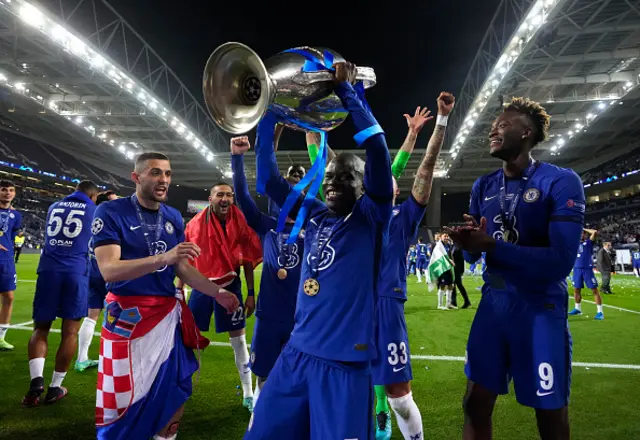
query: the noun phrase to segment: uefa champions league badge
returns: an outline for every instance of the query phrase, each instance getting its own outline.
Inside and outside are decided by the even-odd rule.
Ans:
[[[528,203],[532,203],[538,200],[540,195],[540,191],[539,190],[534,188],[530,188],[524,193],[523,197],[524,201]]]
[[[91,230],[93,235],[97,235],[103,228],[104,227],[104,223],[102,219],[98,217],[96,217],[93,221],[91,226]]]
[[[165,231],[169,234],[173,234],[174,232],[174,226],[168,220],[165,224]]]
[[[16,218],[15,217],[15,214],[13,213],[9,213],[9,217],[12,219]]]

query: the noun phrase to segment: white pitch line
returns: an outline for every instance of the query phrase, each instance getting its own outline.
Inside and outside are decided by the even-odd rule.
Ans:
[[[17,282],[31,283],[35,283],[38,281],[36,280],[26,280],[18,279]]]
[[[603,304],[603,307],[617,310],[626,312],[640,315],[640,312],[638,311],[628,309],[615,306],[606,304]],[[592,304],[596,304],[595,302],[588,300],[584,300],[584,299],[581,301],[586,302]]]
[[[574,362],[571,364],[575,367],[600,368],[607,369],[617,369],[640,370],[640,365],[630,364],[593,363],[578,362]],[[411,355],[411,359],[418,360],[449,361],[464,362],[465,357],[461,356],[426,355]],[[211,341],[209,346],[220,347],[231,347],[231,344],[226,342]],[[27,330],[31,331],[33,329],[26,327],[22,327],[17,325],[12,327],[12,329],[21,330]],[[49,331],[56,333],[60,333],[61,329],[52,329]],[[100,332],[94,332],[94,336],[100,336]]]

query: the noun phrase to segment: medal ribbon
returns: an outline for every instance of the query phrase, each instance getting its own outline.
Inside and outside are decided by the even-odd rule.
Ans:
[[[504,229],[509,233],[513,231],[513,221],[518,203],[528,182],[528,180],[534,173],[537,167],[537,163],[535,160],[531,160],[528,167],[523,174],[520,184],[509,206],[508,211],[505,207],[507,202],[506,199],[507,187],[506,178],[503,171],[502,176],[502,186],[500,189],[500,195],[499,199],[500,207],[500,215]]]
[[[150,239],[151,232],[148,226],[143,217],[140,205],[136,195],[135,194],[131,196],[131,201],[133,205],[137,215],[140,225],[144,232],[144,236],[148,249],[149,255],[154,256],[155,254],[152,243]],[[163,222],[162,205],[160,205],[160,209],[158,211],[154,242],[159,241],[162,233]]]

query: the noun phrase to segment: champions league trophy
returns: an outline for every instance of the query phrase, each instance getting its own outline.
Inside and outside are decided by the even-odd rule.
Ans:
[[[281,52],[263,62],[253,50],[241,43],[229,42],[218,47],[209,58],[204,71],[203,89],[206,106],[211,116],[219,127],[232,134],[246,133],[256,126],[267,109],[276,114],[284,125],[294,129],[308,131],[329,131],[340,125],[349,114],[333,91],[333,75],[331,71],[334,64],[345,61],[343,57],[330,49],[310,47],[295,48]],[[358,66],[356,78],[366,89],[375,85],[376,77],[372,68]]]

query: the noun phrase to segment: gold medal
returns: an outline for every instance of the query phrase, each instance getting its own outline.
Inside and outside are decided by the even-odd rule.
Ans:
[[[309,296],[316,296],[318,293],[320,289],[320,285],[319,283],[316,279],[312,278],[308,278],[304,283],[303,288],[305,294]]]
[[[0,236],[1,238],[4,234],[4,232],[2,231],[0,231]]]
[[[505,230],[503,234],[503,241],[505,242],[509,242],[510,231],[509,230]]]
[[[280,268],[277,272],[277,277],[281,280],[282,280],[286,279],[288,274],[286,269],[282,268]]]

